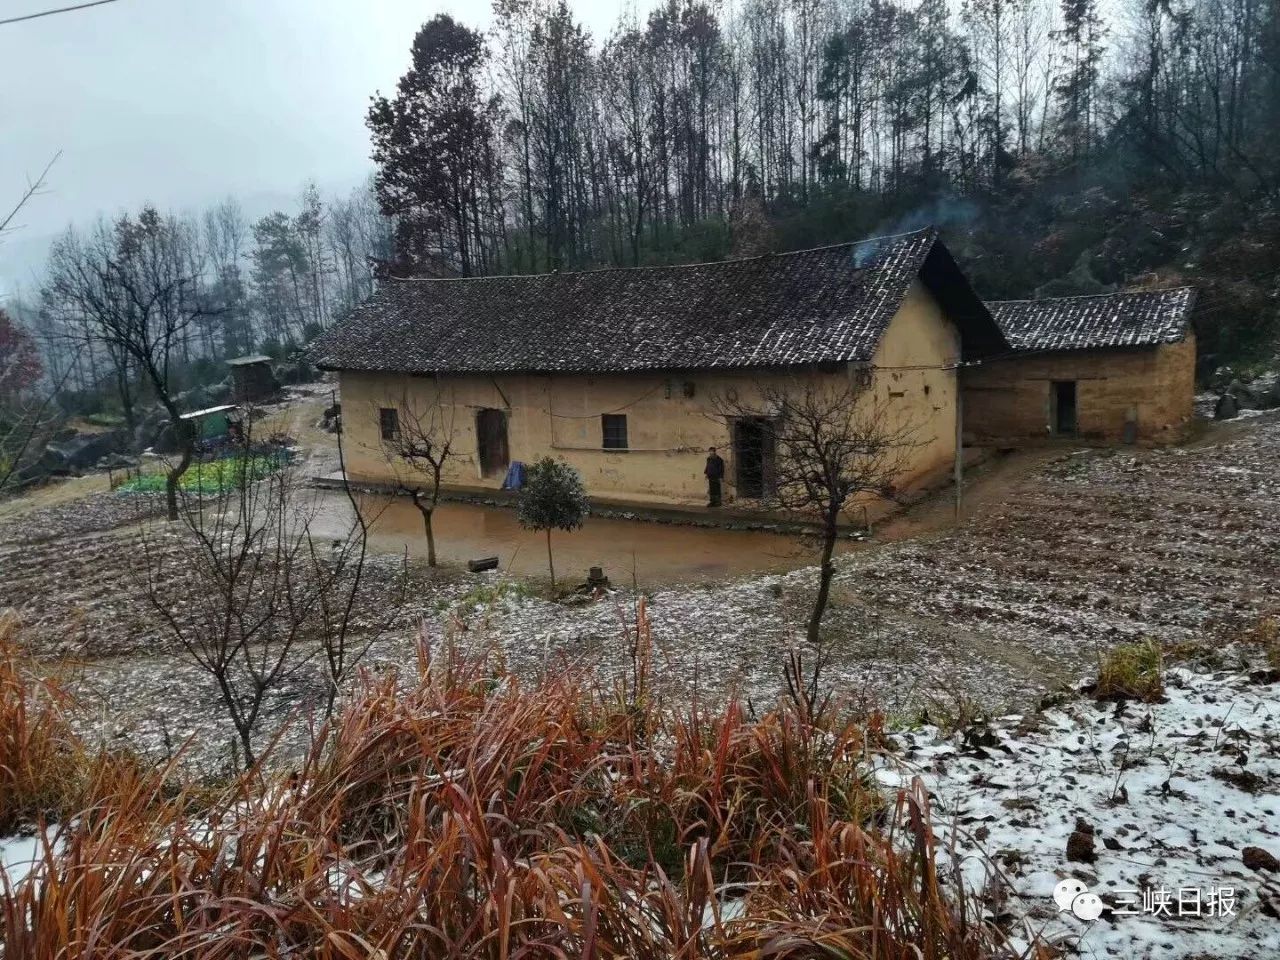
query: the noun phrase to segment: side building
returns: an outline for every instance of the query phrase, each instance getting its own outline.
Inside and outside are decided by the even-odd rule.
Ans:
[[[653,505],[693,505],[705,502],[704,459],[712,445],[727,460],[726,500],[753,500],[768,492],[773,424],[768,417],[740,419],[724,411],[750,405],[764,387],[855,383],[917,434],[898,486],[905,489],[949,468],[955,456],[959,363],[1008,353],[1010,346],[932,228],[903,235],[798,252],[686,266],[631,268],[525,276],[391,280],[311,348],[314,363],[339,375],[348,473],[353,479],[396,485],[405,473],[393,452],[404,415],[443,423],[455,454],[447,463],[443,481],[454,488],[498,488],[512,464],[555,455],[577,467],[593,497]]]
[[[1195,290],[1184,288],[1041,300],[995,302],[987,304],[1013,350],[1009,354],[966,367],[962,373],[964,434],[967,442],[1014,447],[1060,439],[1076,442],[1160,444],[1180,441],[1193,415],[1196,345],[1190,319]]]

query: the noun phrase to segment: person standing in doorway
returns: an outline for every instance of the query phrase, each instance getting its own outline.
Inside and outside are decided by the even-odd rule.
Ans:
[[[708,485],[709,500],[708,507],[713,508],[721,506],[722,494],[722,482],[725,471],[725,461],[718,455],[715,447],[711,447],[706,462],[704,473],[707,479]]]

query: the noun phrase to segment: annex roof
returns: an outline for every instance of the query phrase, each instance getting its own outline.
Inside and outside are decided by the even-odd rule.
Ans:
[[[1138,291],[1052,299],[991,302],[988,307],[1011,345],[1018,351],[1039,351],[1148,346],[1180,341],[1185,335],[1195,297],[1194,288],[1181,287],[1166,290]]]

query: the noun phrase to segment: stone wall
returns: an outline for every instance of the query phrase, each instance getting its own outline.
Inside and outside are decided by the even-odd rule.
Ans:
[[[964,434],[979,443],[999,443],[1014,446],[1055,439],[1052,423],[1052,384],[1056,381],[1075,381],[1077,401],[1077,440],[1110,444],[1126,439],[1126,425],[1133,421],[1135,441],[1142,444],[1172,443],[1181,439],[1193,413],[1195,365],[1195,336],[1189,332],[1183,341],[1151,347],[1057,352],[1002,358],[962,371]]]

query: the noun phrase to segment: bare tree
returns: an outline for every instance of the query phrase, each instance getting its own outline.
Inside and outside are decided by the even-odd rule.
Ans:
[[[918,446],[915,427],[869,389],[846,383],[828,385],[807,381],[781,387],[763,386],[756,401],[718,401],[719,412],[732,420],[747,420],[761,425],[772,438],[774,471],[760,504],[764,509],[781,510],[815,524],[821,537],[820,580],[805,632],[808,642],[820,651],[820,630],[835,570],[833,557],[846,509],[870,497],[892,498],[911,450]]]
[[[195,456],[195,435],[182,416],[171,382],[171,368],[196,321],[210,314],[200,290],[202,268],[190,227],[147,206],[136,219],[124,216],[109,228],[102,224],[89,243],[82,243],[71,233],[54,247],[46,294],[66,311],[82,318],[89,341],[103,344],[116,361],[120,377],[127,384],[131,367],[139,372],[169,416],[180,450],[179,461],[170,467],[165,485],[169,520],[178,520],[178,483]]]
[[[379,410],[383,451],[395,475],[398,489],[409,496],[421,515],[428,548],[428,565],[435,568],[437,560],[433,523],[433,514],[439,502],[443,474],[450,458],[454,456],[454,404],[438,386],[434,394],[423,398],[411,397],[407,389],[396,402],[389,402]]]
[[[315,528],[321,500],[303,494],[292,469],[272,462],[271,454],[246,442],[246,448],[221,463],[222,491],[214,494],[182,493],[181,528],[160,537],[143,528],[145,602],[186,655],[214,681],[247,767],[257,759],[254,737],[269,695],[318,658],[326,675],[325,712],[332,711],[339,689],[379,633],[375,628],[355,642],[350,633],[366,558],[366,524],[353,520],[338,537],[321,537]]]

